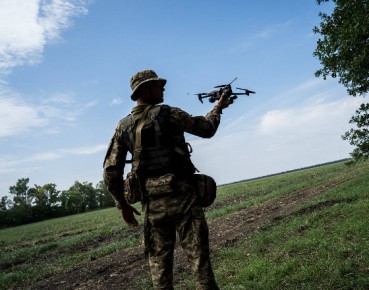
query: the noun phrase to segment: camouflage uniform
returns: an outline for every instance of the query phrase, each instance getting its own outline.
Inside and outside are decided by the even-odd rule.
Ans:
[[[173,254],[177,231],[182,246],[187,256],[196,281],[196,289],[218,289],[210,263],[208,233],[208,229],[203,210],[197,203],[197,198],[191,180],[192,171],[184,172],[180,163],[174,169],[177,179],[175,192],[157,196],[145,196],[143,203],[143,208],[145,215],[145,247],[148,255],[154,289],[173,289]],[[104,161],[104,181],[119,206],[126,203],[123,193],[123,173],[127,152],[133,149],[132,139],[127,142],[126,132],[133,128],[125,126],[128,117],[133,116],[134,119],[139,119],[146,106],[137,106],[132,109],[132,114],[122,120],[117,127]],[[166,108],[170,125],[175,127],[180,136],[184,140],[184,132],[207,138],[213,137],[217,129],[220,121],[221,109],[217,106],[205,116],[193,117],[180,109],[163,105],[158,107]],[[164,134],[169,132],[161,132]]]

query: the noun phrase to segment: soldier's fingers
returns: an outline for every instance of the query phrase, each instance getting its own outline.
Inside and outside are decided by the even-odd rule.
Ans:
[[[133,208],[133,212],[138,215],[142,215],[141,214],[137,209]]]
[[[138,225],[138,221],[135,219],[133,215],[132,216],[130,219],[129,223],[128,224],[132,227],[136,227]]]
[[[138,223],[136,219],[134,217],[132,213],[130,214],[132,215],[123,215],[123,218],[126,223],[131,227],[134,227],[138,225]]]

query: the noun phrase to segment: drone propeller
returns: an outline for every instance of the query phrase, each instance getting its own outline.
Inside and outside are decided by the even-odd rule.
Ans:
[[[202,99],[208,97],[208,94],[206,93],[199,93],[194,95],[197,95],[200,102],[203,103]]]
[[[228,86],[230,86],[236,79],[237,81],[237,76],[236,78],[232,80],[233,81],[228,84],[224,85],[218,85],[213,88],[222,88]]]
[[[253,94],[256,92],[247,89],[239,88],[238,87],[235,89],[242,90],[246,93],[243,94],[246,94],[248,96],[252,93]]]
[[[226,85],[218,85],[213,88],[222,88],[228,86]]]

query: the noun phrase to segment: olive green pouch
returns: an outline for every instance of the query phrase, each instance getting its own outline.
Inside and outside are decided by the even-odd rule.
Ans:
[[[207,207],[211,205],[214,201],[216,197],[216,192],[217,188],[216,183],[213,178],[207,175],[201,174],[195,174],[194,177],[194,185],[198,199],[199,205],[203,207]]]
[[[154,197],[173,194],[175,190],[175,185],[176,183],[174,174],[169,173],[165,175],[157,177],[148,178],[145,183],[146,191],[149,197]]]

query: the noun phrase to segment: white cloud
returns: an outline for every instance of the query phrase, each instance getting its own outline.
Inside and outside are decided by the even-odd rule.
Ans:
[[[46,105],[71,105],[75,102],[72,94],[70,93],[62,92],[64,93],[58,93],[51,96],[43,99],[43,103]]]
[[[246,124],[250,124],[250,130],[254,130],[254,126],[263,118],[270,117],[278,112],[284,112],[290,110],[294,111],[306,107],[318,106],[320,104],[326,104],[332,102],[337,98],[341,99],[346,97],[345,90],[332,81],[325,81],[321,79],[315,78],[305,81],[273,97],[264,96],[261,104],[249,108],[237,117],[233,116],[231,118],[222,121],[222,127],[224,127],[226,132],[232,132],[244,130]],[[353,98],[347,97],[348,102],[355,100]]]
[[[282,135],[286,136],[295,135],[310,135],[320,133],[332,132],[332,130],[336,130],[346,126],[348,120],[360,103],[360,99],[350,98],[339,100],[338,101],[314,103],[301,108],[290,108],[282,110],[273,110],[266,113],[262,116],[259,126],[259,130],[262,135],[273,136]]]
[[[124,99],[122,98],[114,98],[111,103],[111,105],[119,105],[123,103],[124,101]]]
[[[45,1],[45,0],[40,2],[39,24],[43,27],[45,38],[52,40],[58,38],[61,30],[68,28],[71,24],[70,19],[74,16],[87,13],[86,5],[88,1],[59,0]]]
[[[42,35],[42,27],[37,23],[38,1],[32,0],[28,1],[10,0],[4,0],[0,2],[0,71],[20,64],[26,62],[31,64],[38,61],[39,55],[45,43],[45,40]]]
[[[51,119],[60,119],[68,122],[72,122],[76,120],[79,115],[80,115],[88,109],[96,105],[98,103],[95,100],[82,102],[77,102],[74,93],[68,92],[60,92],[62,93],[57,93],[53,95],[49,98],[45,98],[39,106],[39,110],[44,115]]]
[[[34,64],[40,61],[44,47],[49,42],[58,39],[62,30],[71,26],[71,19],[72,17],[87,13],[86,7],[92,0],[26,0],[0,0],[0,73],[9,73],[11,69],[17,66],[27,64]]]
[[[20,134],[27,130],[28,128],[41,127],[47,125],[47,120],[41,117],[38,112],[36,108],[22,103],[18,103],[14,100],[10,99],[0,99],[0,120],[2,120],[2,123],[0,127],[0,137],[9,136]]]
[[[1,122],[0,131],[0,138],[3,137],[16,135],[21,134],[26,131],[30,128],[35,128],[43,127],[48,124],[48,120],[41,115],[36,107],[32,105],[26,103],[22,101],[18,95],[11,91],[7,89],[4,83],[0,83],[0,118]]]
[[[99,145],[62,149],[58,149],[52,152],[43,152],[34,154],[30,156],[24,157],[0,156],[0,173],[13,172],[17,171],[21,167],[32,168],[32,164],[36,166],[33,168],[37,168],[37,164],[42,161],[44,162],[51,161],[67,157],[73,155],[73,156],[90,155],[96,154],[107,150],[107,144],[100,144]]]
[[[309,102],[318,101],[318,102],[333,98],[337,98],[337,96],[346,96],[345,90],[343,88],[336,85],[333,80],[324,80],[320,78],[314,78],[305,81],[274,97],[270,100],[268,104],[278,105],[279,107],[289,103],[289,106],[294,101],[300,105]]]
[[[107,150],[107,146],[106,144],[103,144],[99,145],[85,147],[81,147],[69,149],[61,149],[58,151],[65,153],[73,155],[88,155],[106,151]]]
[[[87,5],[93,1],[90,0],[0,0],[0,78],[11,72],[14,67],[27,64],[37,64],[41,59],[44,48],[47,44],[60,38],[61,31],[71,26],[73,17],[87,13]],[[94,101],[83,103],[75,103],[73,94],[69,93],[58,94],[46,101],[37,104],[24,101],[24,97],[9,89],[6,83],[0,79],[0,118],[1,122],[0,137],[19,135],[31,128],[38,128],[42,127],[44,131],[55,132],[56,128],[46,127],[52,125],[52,121],[56,119],[72,122],[83,112],[88,108],[95,105]]]
[[[253,46],[257,41],[270,39],[286,30],[291,24],[293,22],[290,20],[288,21],[283,23],[279,23],[272,26],[267,27],[263,30],[258,32],[254,35],[248,37],[237,46],[235,46],[230,49],[230,53],[237,53],[237,52],[246,50]]]
[[[268,39],[269,39],[275,35],[283,31],[289,26],[290,26],[292,22],[290,19],[289,21],[271,26],[268,27],[256,34],[255,38]]]
[[[20,135],[33,129],[39,130],[41,127],[45,133],[54,133],[58,131],[57,129],[64,124],[59,121],[61,120],[68,123],[76,121],[77,117],[84,113],[88,109],[96,105],[96,101],[77,102],[73,93],[59,93],[55,94],[49,98],[45,98],[36,104],[31,104],[23,101],[24,97],[18,94],[9,88],[8,88],[6,83],[0,81],[0,118],[1,122],[0,131],[0,138],[4,137]]]
[[[307,90],[312,89],[319,87],[323,84],[324,80],[323,80],[320,78],[315,78],[308,80],[296,86],[296,87],[289,91],[291,95],[292,93],[294,94],[303,92]]]

